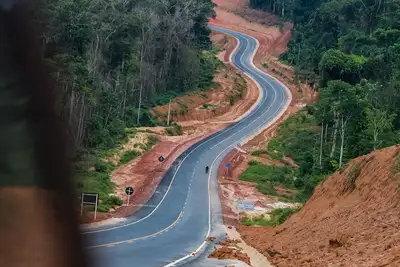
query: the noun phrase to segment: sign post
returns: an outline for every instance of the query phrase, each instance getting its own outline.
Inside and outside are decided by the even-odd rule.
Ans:
[[[226,173],[228,176],[228,172],[231,165],[230,166],[230,162],[227,162],[226,165]]]
[[[133,194],[134,190],[132,187],[126,187],[125,192],[127,196],[127,206],[129,206],[130,196]]]
[[[81,195],[81,217],[83,214],[83,205],[85,204],[90,205],[94,205],[95,207],[94,219],[96,220],[98,204],[99,196],[99,194],[95,193],[84,193],[84,191]]]

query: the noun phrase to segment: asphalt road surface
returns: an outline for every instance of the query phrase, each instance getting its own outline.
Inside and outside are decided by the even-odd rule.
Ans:
[[[233,64],[243,72],[254,79],[262,88],[260,100],[255,108],[243,119],[192,146],[178,158],[171,169],[166,174],[153,197],[147,203],[148,207],[143,207],[124,224],[102,229],[93,230],[84,234],[87,247],[93,257],[94,267],[120,267],[131,266],[146,267],[177,266],[181,264],[190,264],[202,251],[211,249],[204,240],[210,234],[220,234],[221,230],[217,226],[221,221],[220,205],[218,200],[217,173],[218,166],[226,155],[238,144],[264,127],[278,117],[287,106],[290,99],[290,92],[280,83],[256,68],[252,63],[252,59],[257,48],[257,41],[250,36],[217,27],[212,28],[231,35],[239,39],[239,44],[232,57]],[[210,166],[209,174],[205,173],[205,166]],[[196,251],[195,257],[191,254]]]

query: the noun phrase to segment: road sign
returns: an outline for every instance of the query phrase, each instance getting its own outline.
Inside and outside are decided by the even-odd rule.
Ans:
[[[98,194],[96,193],[82,193],[81,200],[83,204],[94,205],[98,204]]]
[[[99,199],[99,194],[95,193],[84,193],[84,191],[81,195],[81,217],[83,213],[83,206],[84,204],[89,205],[95,205],[95,208],[94,219],[96,219],[98,203]]]
[[[126,187],[125,192],[127,196],[127,206],[129,206],[130,196],[133,194],[134,190],[132,187]]]
[[[164,157],[162,156],[161,156],[157,159],[161,162],[165,161],[164,160]]]
[[[231,166],[230,162],[227,162],[226,165],[227,169],[228,168]]]
[[[135,190],[131,187],[126,187],[125,192],[127,195],[132,195],[134,191]]]

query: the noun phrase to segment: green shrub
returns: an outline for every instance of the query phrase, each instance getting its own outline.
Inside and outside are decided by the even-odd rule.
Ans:
[[[256,150],[252,152],[251,153],[252,156],[260,156],[262,154],[267,154],[268,152],[268,150],[264,149],[266,150]]]
[[[97,172],[101,172],[106,173],[111,171],[115,169],[115,167],[112,163],[103,161],[104,160],[98,160],[97,162],[96,160],[95,166],[94,166]]]
[[[299,211],[302,208],[278,208],[280,209],[275,209],[271,214],[271,221],[273,225],[274,226],[279,225],[286,221],[291,215]]]
[[[250,160],[248,163],[248,165],[257,165],[261,163],[255,160]]]
[[[110,196],[104,200],[103,201],[104,205],[115,206],[121,206],[123,203],[122,199],[119,198],[115,196]]]
[[[248,226],[276,226],[281,224],[287,220],[291,215],[297,212],[302,208],[281,208],[273,210],[270,214],[270,218],[269,220],[265,219],[264,215],[255,216],[250,218],[251,217],[244,216],[241,221],[242,224]]]
[[[155,136],[150,135],[152,136],[148,136],[148,138],[145,150],[147,151],[151,149],[152,149],[152,147],[160,141],[159,138],[158,138]]]
[[[170,136],[177,136],[182,135],[182,130],[180,125],[179,124],[175,124],[165,129],[166,134]]]
[[[206,103],[202,105],[201,109],[207,109],[211,107],[213,107],[213,105],[208,103]]]
[[[140,152],[139,152],[135,150],[129,150],[125,152],[120,159],[120,163],[124,164],[131,161],[135,159],[139,156],[140,156]]]
[[[99,204],[97,208],[97,211],[100,212],[104,213],[109,211],[110,207],[107,205]]]
[[[262,183],[257,183],[256,185],[256,189],[262,193],[266,195],[277,196],[278,196],[278,194],[276,190],[275,191],[274,186],[272,182],[267,181]]]
[[[260,163],[253,165],[249,165],[248,169],[240,175],[239,179],[242,180],[257,183],[258,188],[264,188],[265,192],[265,184],[269,183],[272,185],[276,185],[281,184],[289,188],[294,188],[294,179],[297,175],[298,170],[290,167],[284,166],[265,165]],[[268,185],[266,188],[270,188]]]
[[[139,132],[137,129],[133,128],[125,128],[124,130],[126,134],[133,135],[134,135],[138,132]]]
[[[265,218],[263,215],[258,215],[260,216],[249,217],[245,216],[241,219],[241,223],[246,226],[271,226],[270,221],[266,219]]]

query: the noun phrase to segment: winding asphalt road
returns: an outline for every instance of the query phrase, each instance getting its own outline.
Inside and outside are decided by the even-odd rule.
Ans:
[[[261,92],[258,104],[244,118],[221,131],[195,144],[186,151],[175,161],[174,166],[166,174],[153,197],[147,203],[148,207],[143,207],[125,224],[83,233],[87,245],[96,267],[121,267],[130,266],[147,267],[176,266],[191,260],[193,251],[200,252],[207,249],[206,237],[215,230],[216,224],[221,222],[220,205],[218,201],[217,170],[224,157],[237,145],[278,118],[287,107],[291,97],[290,93],[281,83],[259,70],[251,63],[258,45],[257,41],[249,36],[218,27],[211,28],[233,36],[239,40],[238,48],[234,52],[231,58],[235,66],[258,83],[261,88]],[[205,174],[206,165],[210,166],[209,174]]]

